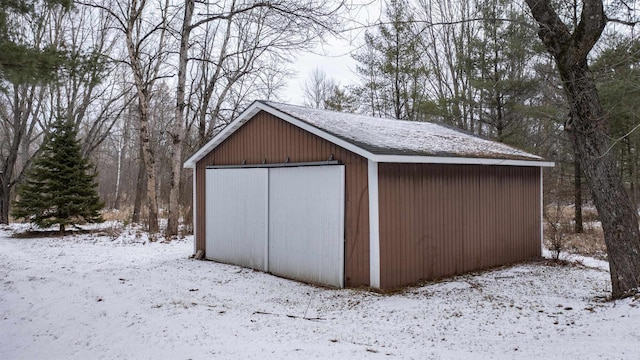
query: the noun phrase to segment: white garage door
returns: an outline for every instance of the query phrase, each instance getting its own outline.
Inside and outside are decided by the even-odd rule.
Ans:
[[[235,264],[261,270],[267,270],[266,256],[267,246],[267,195],[268,173],[267,169],[261,168],[251,168],[247,169],[206,169],[206,258],[222,262]]]
[[[344,200],[344,166],[316,166],[312,167],[270,168],[269,181],[269,272],[305,281],[343,287],[344,251],[344,226],[343,222]]]
[[[291,278],[338,287],[344,287],[344,166],[340,165],[270,168],[227,168],[207,169],[206,176],[206,254],[209,259],[260,269]]]

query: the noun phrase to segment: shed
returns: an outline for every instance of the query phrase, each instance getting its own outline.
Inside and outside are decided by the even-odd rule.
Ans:
[[[375,288],[388,288],[526,260],[541,255],[542,223],[542,169],[554,165],[539,157],[511,147],[429,122],[413,122],[328,111],[272,102],[256,101],[184,163],[194,171],[194,251],[203,250],[207,259],[244,266],[303,281],[338,287],[369,286]]]

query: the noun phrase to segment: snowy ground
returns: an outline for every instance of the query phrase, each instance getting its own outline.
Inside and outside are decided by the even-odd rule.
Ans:
[[[0,359],[314,359],[387,359],[640,359],[640,300],[602,301],[608,294],[608,275],[601,262],[589,260],[591,268],[530,263],[408,289],[403,293],[385,295],[359,290],[332,290],[310,286],[238,267],[188,259],[192,249],[191,239],[169,243],[145,243],[144,235],[138,237],[131,231],[118,238],[92,235],[79,235],[62,238],[20,239],[9,236],[16,228],[0,228]]]

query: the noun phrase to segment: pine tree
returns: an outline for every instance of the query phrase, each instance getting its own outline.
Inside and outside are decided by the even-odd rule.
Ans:
[[[536,35],[532,28],[521,25],[527,23],[526,15],[521,13],[519,5],[507,0],[492,0],[479,3],[480,11],[485,20],[480,23],[480,31],[470,43],[471,52],[464,61],[468,64],[468,70],[472,86],[479,92],[471,105],[476,108],[479,120],[490,131],[486,134],[498,141],[525,148],[527,138],[528,102],[539,92],[540,84],[533,71],[536,56],[541,49],[531,44],[536,44]],[[495,19],[507,19],[510,21],[499,21]]]
[[[67,225],[94,223],[103,221],[99,211],[105,206],[98,196],[96,179],[97,174],[87,158],[82,155],[75,128],[70,122],[60,119],[53,125],[52,130],[43,143],[41,152],[26,175],[26,180],[18,189],[18,200],[14,205],[12,215],[16,218],[26,219],[41,227],[47,227],[58,224],[62,234]]]
[[[52,46],[41,48],[28,41],[29,37],[20,34],[21,21],[25,20],[35,22],[44,20],[37,17],[43,13],[42,8],[58,7],[68,10],[72,5],[72,0],[45,0],[41,1],[29,0],[0,0],[0,80],[7,80],[15,84],[31,82],[50,81],[55,79],[58,69],[63,68],[68,59],[68,54]]]
[[[348,88],[343,88],[338,85],[334,85],[329,92],[327,97],[324,101],[324,106],[326,109],[340,112],[355,113],[358,111],[357,100],[355,96],[351,94]]]
[[[412,120],[426,120],[425,116],[420,111],[421,106],[427,101],[427,93],[424,85],[427,80],[427,70],[421,63],[421,51],[419,38],[414,24],[413,9],[408,0],[390,0],[385,3],[384,23],[377,26],[373,32],[366,32],[364,38],[365,43],[361,51],[356,52],[353,57],[359,63],[356,67],[357,72],[363,80],[363,85],[357,92],[365,105],[369,107],[369,114],[376,116],[392,117],[397,119]]]

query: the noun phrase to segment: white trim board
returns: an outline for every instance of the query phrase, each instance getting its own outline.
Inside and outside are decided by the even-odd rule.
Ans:
[[[369,203],[369,243],[370,287],[375,288],[381,288],[380,275],[380,246],[379,223],[379,209],[378,176],[378,164],[370,159],[368,162],[368,181]]]
[[[197,240],[198,236],[197,231],[197,210],[196,212],[197,205],[196,176],[196,168],[194,165],[193,169],[192,190],[192,215],[193,221],[192,219],[193,233],[193,254],[195,255],[197,252]]]
[[[544,254],[545,247],[544,246],[544,200],[543,177],[543,168],[540,168],[540,192],[539,196],[540,206],[540,237],[541,255]]]

